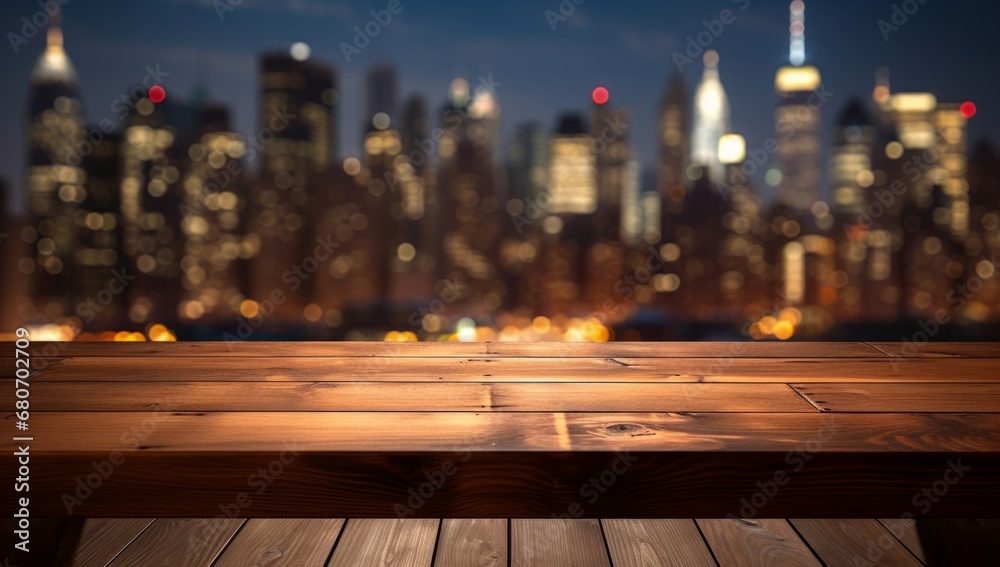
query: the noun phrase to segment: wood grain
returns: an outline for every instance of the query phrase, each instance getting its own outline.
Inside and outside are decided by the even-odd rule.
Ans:
[[[820,563],[798,536],[787,521],[778,519],[769,520],[765,519],[742,520],[732,519],[706,520],[696,520],[721,567],[774,567],[778,566],[799,567],[822,567]]]
[[[606,519],[601,521],[614,567],[715,567],[716,564],[697,527],[693,520],[685,519],[651,519],[647,520],[625,519]]]
[[[343,519],[263,519],[255,518],[249,520],[212,567],[324,567],[344,524]]]
[[[277,348],[286,357],[394,357],[398,356],[453,357],[552,357],[555,352],[560,357],[761,357],[885,357],[884,353],[864,343],[856,342],[733,342],[718,341],[682,342],[621,342],[599,343],[511,342],[421,342],[416,343],[347,341],[285,341],[281,342],[251,341],[239,342],[201,341],[197,342],[79,342],[57,343],[32,342],[31,350],[40,356],[45,352],[71,356],[155,357],[162,356],[271,357]],[[0,343],[0,353],[9,345],[12,353],[13,343]]]
[[[800,535],[809,545],[815,554],[828,565],[886,565],[896,567],[919,567],[923,564],[918,561],[875,519],[862,520],[795,519],[791,521]]]
[[[508,519],[442,519],[437,552],[433,567],[502,567],[508,564],[507,542],[508,528]]]
[[[806,443],[825,452],[882,453],[981,453],[995,456],[1000,450],[1000,416],[993,414],[948,414],[720,413],[626,413],[372,412],[32,412],[33,454],[54,456],[88,451],[106,456],[108,452],[179,453],[253,452],[277,455],[292,446],[303,452],[372,451],[404,452],[473,452],[522,451],[781,452],[804,450]],[[13,450],[17,444],[9,439],[2,443]],[[149,435],[137,435],[134,428],[144,429]]]
[[[143,411],[155,407],[168,407],[173,411],[193,412],[252,411],[377,411],[602,412],[817,412],[815,408],[783,384],[736,384],[562,383],[557,387],[542,383],[368,382],[187,382],[131,382],[38,382],[31,391],[31,405],[37,411]],[[13,408],[14,389],[0,390],[0,402]]]
[[[438,532],[439,520],[429,519],[349,519],[328,565],[330,567],[430,567],[432,563],[434,547]]]
[[[901,359],[879,358],[587,358],[464,358],[392,357],[366,359],[347,357],[325,358],[284,357],[253,357],[253,365],[237,359],[204,356],[142,359],[131,357],[83,357],[67,358],[38,374],[37,381],[177,381],[184,382],[207,381],[455,381],[602,382],[619,381],[642,382],[810,382],[939,382],[959,379],[964,382],[997,382],[996,362],[985,358],[923,358]]]
[[[790,384],[793,388],[823,411],[883,413],[890,412],[929,412],[933,413],[966,412],[1000,413],[1000,383],[980,383],[976,384],[960,383],[934,384],[912,383],[884,384]]]
[[[67,551],[60,559],[73,567],[88,567],[96,565],[104,566],[109,563],[155,520],[148,518],[116,518],[112,519],[91,518],[84,520],[78,542],[69,543]]]
[[[890,356],[897,357],[975,357],[996,358],[1000,357],[1000,343],[994,342],[870,342],[866,344]]]
[[[159,518],[140,534],[110,563],[109,567],[132,567],[140,565],[144,567],[176,567],[180,565],[210,565],[217,557],[227,543],[244,523],[243,519],[177,519]]]
[[[608,557],[599,522],[595,520],[557,520],[511,519],[511,567],[611,567]]]

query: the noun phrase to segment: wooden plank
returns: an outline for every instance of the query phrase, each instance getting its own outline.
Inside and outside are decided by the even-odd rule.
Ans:
[[[821,567],[820,563],[785,520],[777,519],[770,520],[764,519],[747,520],[743,519],[702,519],[697,522],[716,559],[721,567],[737,566],[742,567],[769,567],[775,565],[793,565],[797,567]]]
[[[434,548],[440,520],[428,519],[349,519],[328,565],[330,567],[384,567],[390,565],[394,567],[431,567]]]
[[[511,519],[511,567],[611,567],[598,520],[540,519]]]
[[[214,453],[222,451],[281,453],[292,441],[299,451],[437,451],[458,447],[471,452],[511,451],[727,451],[782,452],[801,449],[804,444],[823,436],[823,452],[891,453],[978,452],[993,454],[1000,451],[1000,416],[993,414],[932,414],[708,413],[541,413],[515,414],[499,412],[174,412],[32,412],[33,454],[124,451],[135,447],[125,434],[143,425],[150,435],[140,451],[157,453],[176,452]],[[9,440],[2,442],[13,450],[17,444]]]
[[[127,357],[80,357],[66,359],[38,374],[38,381],[357,381],[450,381],[499,382],[518,381],[541,382],[623,381],[638,382],[768,382],[775,383],[798,382],[999,382],[996,363],[991,359],[955,358],[888,359],[866,358],[845,359],[823,358],[669,358],[460,358],[404,357],[350,358],[256,357],[253,364],[233,358],[187,357],[139,359]]]
[[[13,380],[17,375],[17,370],[25,368],[23,363],[18,363],[15,358],[11,357],[0,358],[0,380]],[[52,359],[35,359],[29,360],[27,369],[29,372],[29,376],[33,377],[40,374],[47,369],[62,361],[62,357]]]
[[[954,462],[970,468],[928,514],[937,517],[983,517],[994,512],[984,504],[1000,497],[1000,414],[696,414],[393,413],[257,412],[233,413],[32,413],[32,490],[49,496],[33,502],[33,514],[65,516],[61,494],[77,491],[78,482],[111,457],[124,461],[72,514],[94,517],[127,515],[140,500],[147,514],[176,517],[214,515],[248,485],[248,477],[263,468],[280,472],[263,494],[254,494],[252,506],[236,513],[260,517],[504,517],[541,518],[567,513],[586,518],[724,517],[729,514],[763,517],[874,517],[912,508],[912,496],[939,481]],[[755,513],[741,510],[780,470],[786,484]],[[596,499],[592,483],[599,481],[606,494]],[[414,492],[431,490],[432,497],[413,498]],[[171,491],[151,490],[169,484]]]
[[[1000,357],[1000,342],[870,342],[866,344],[892,357],[972,357],[995,358]]]
[[[791,384],[793,388],[823,411],[840,412],[932,412],[936,413],[967,412],[1000,413],[1000,383],[982,383],[978,384],[958,383],[938,384],[912,383],[876,384],[841,384],[825,383],[821,384]]]
[[[828,565],[887,565],[895,567],[918,567],[922,566],[877,520],[871,519],[854,520],[840,519],[792,519],[791,522],[816,555]]]
[[[279,567],[324,567],[344,524],[344,519],[264,519],[254,518],[249,520],[212,567],[239,567],[254,566]]]
[[[108,564],[144,530],[152,523],[154,519],[124,518],[103,519],[99,518],[89,518],[84,520],[81,532],[63,543],[64,554],[59,559],[72,567],[104,566]]]
[[[217,518],[179,519],[158,518],[137,537],[110,563],[109,567],[129,567],[140,565],[147,567],[175,567],[179,565],[211,565],[228,542],[244,523],[244,519]]]
[[[601,521],[614,567],[715,567],[716,564],[697,527],[693,520],[685,519],[654,519],[646,520],[624,519],[606,519]]]
[[[83,342],[55,343],[33,342],[31,348],[40,354],[47,352],[69,357],[92,356],[134,357],[185,356],[237,357],[271,357],[277,348],[287,357],[360,357],[383,356],[426,357],[552,357],[554,351],[564,358],[585,357],[704,357],[712,358],[771,357],[818,357],[845,358],[862,357],[883,358],[885,354],[861,342],[641,342],[577,343],[533,342],[365,342],[361,341],[279,342],[252,341],[240,342],[203,341],[199,342]],[[0,352],[8,345],[13,343],[0,343]]]
[[[915,520],[902,518],[895,519],[880,519],[879,522],[899,541],[906,547],[909,552],[921,562],[927,564],[928,562],[922,547],[917,529]]]
[[[434,567],[499,567],[508,565],[507,541],[508,531],[508,519],[443,519]]]
[[[34,411],[144,411],[154,406],[177,411],[477,411],[512,412],[562,411],[569,412],[816,412],[815,408],[784,384],[596,383],[547,383],[365,382],[154,382],[136,383],[114,382],[39,382],[31,390],[31,404]],[[13,408],[14,389],[0,390],[0,402]]]

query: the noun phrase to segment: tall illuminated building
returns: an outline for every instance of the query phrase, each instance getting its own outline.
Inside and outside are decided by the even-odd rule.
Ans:
[[[598,200],[595,147],[593,138],[586,128],[583,118],[577,114],[568,114],[560,117],[555,131],[549,141],[549,195],[547,212],[551,214],[591,214],[597,210]]]
[[[891,114],[897,137],[905,152],[903,160],[913,162],[905,167],[906,180],[917,206],[932,207],[932,188],[941,187],[945,200],[945,205],[940,207],[934,218],[937,223],[948,228],[954,238],[963,239],[969,232],[969,210],[967,168],[967,120],[958,104],[942,103],[931,93],[898,93],[890,95]]]
[[[291,266],[289,259],[309,257],[315,246],[312,236],[317,215],[317,179],[334,164],[337,153],[335,108],[339,100],[333,67],[311,60],[302,49],[263,55],[260,68],[259,130],[247,140],[247,162],[261,156],[260,180],[251,189],[249,208],[248,230],[259,242],[261,252],[251,262],[250,298],[260,302],[275,289],[285,285],[280,279]],[[302,281],[275,313],[275,320],[300,321],[303,308],[310,303],[315,278]]]
[[[500,107],[494,92],[480,85],[472,92],[466,79],[456,78],[450,83],[448,101],[441,114],[441,137],[433,137],[430,146],[437,148],[440,160],[437,181],[437,193],[444,236],[442,240],[444,261],[437,271],[440,279],[460,277],[466,284],[464,298],[488,312],[499,308],[506,292],[505,287],[498,278],[499,270],[496,262],[499,236],[505,228],[501,223],[510,222],[505,215],[499,215],[503,191],[498,182],[498,171],[494,159],[498,142]]]
[[[597,208],[593,219],[594,227],[598,234],[609,240],[622,240],[621,229],[623,215],[627,214],[630,224],[630,234],[637,236],[640,231],[638,217],[638,177],[634,167],[630,166],[632,156],[628,138],[628,132],[631,120],[626,112],[610,105],[606,89],[600,88],[594,90],[590,121],[590,133],[593,140],[597,183]],[[624,200],[628,200],[628,207],[625,206]]]
[[[121,329],[127,321],[125,315],[126,295],[121,293],[110,296],[106,289],[114,271],[128,265],[122,249],[123,229],[120,219],[121,200],[120,174],[122,166],[122,140],[119,134],[108,133],[95,145],[83,162],[86,172],[86,197],[74,215],[74,222],[77,233],[78,245],[74,255],[74,269],[77,282],[76,313],[87,330]],[[98,298],[102,301],[110,298],[106,305],[86,305],[87,298]]]
[[[724,169],[718,155],[719,138],[730,131],[730,112],[727,95],[720,79],[718,67],[719,55],[715,50],[707,50],[703,57],[704,67],[702,79],[695,93],[691,162],[704,168],[708,173],[712,181],[716,183],[723,179]]]
[[[805,31],[804,18],[805,6],[803,0],[793,0],[790,6],[790,64],[780,68],[775,77],[775,87],[779,100],[775,114],[778,145],[776,160],[781,179],[778,185],[778,201],[797,211],[808,211],[818,199],[819,192],[821,152],[820,129],[820,107],[824,101],[815,93],[821,86],[820,73],[816,67],[804,64],[805,60],[804,35]]]
[[[135,110],[127,119],[121,147],[121,219],[123,231],[123,248],[129,269],[134,271],[137,278],[128,285],[128,319],[135,324],[170,323],[178,319],[177,307],[181,298],[181,261],[184,249],[182,222],[184,211],[185,191],[184,187],[189,148],[197,139],[199,116],[198,106],[190,103],[171,99],[156,105],[144,97],[136,105]]]
[[[681,74],[677,73],[671,79],[668,87],[662,99],[659,110],[658,138],[659,156],[657,167],[656,186],[662,198],[666,198],[671,187],[682,186],[687,182],[686,172],[690,153],[690,131],[689,100],[686,86]]]
[[[333,70],[330,66],[314,61],[299,58],[289,53],[280,52],[264,55],[261,60],[259,126],[262,131],[269,130],[271,135],[261,137],[260,143],[263,147],[263,172],[271,175],[281,172],[290,172],[294,177],[305,176],[310,172],[325,170],[337,154],[337,147],[334,109],[339,99]],[[304,185],[297,178],[296,185]],[[273,140],[265,141],[272,136]]]
[[[50,20],[45,49],[31,72],[26,143],[27,162],[26,173],[27,201],[33,227],[27,231],[32,249],[30,259],[34,262],[22,262],[21,270],[32,277],[37,306],[47,321],[68,313],[76,280],[73,273],[74,255],[77,245],[77,233],[74,221],[76,212],[86,197],[84,170],[80,166],[83,158],[77,147],[84,137],[81,103],[78,94],[77,75],[63,47],[63,37],[58,15]]]
[[[830,181],[833,185],[832,194],[833,208],[835,212],[859,214],[867,205],[867,191],[874,182],[871,156],[875,139],[875,128],[871,121],[860,100],[855,100],[849,102],[837,121],[834,130],[834,139],[828,164]]]
[[[936,137],[935,147],[938,157],[937,162],[932,174],[934,182],[939,184],[948,200],[947,222],[953,237],[961,241],[968,236],[970,228],[970,211],[967,157],[967,117],[963,113],[959,104],[951,103],[940,103],[932,116]]]
[[[246,154],[245,139],[230,129],[228,110],[222,105],[203,103],[200,107],[200,134],[187,151],[189,161],[183,178],[184,202],[181,226],[185,240],[180,266],[182,270],[181,285],[184,291],[178,310],[179,318],[185,322],[200,320],[224,320],[237,314],[244,299],[242,273],[245,261],[259,251],[259,243],[255,237],[245,238],[243,224],[247,200],[243,159]]]

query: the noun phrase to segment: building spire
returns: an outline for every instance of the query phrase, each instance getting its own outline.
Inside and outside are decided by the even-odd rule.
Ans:
[[[56,15],[51,16],[47,30],[47,50],[51,52],[63,52],[63,35],[61,27],[61,8],[57,7]]]
[[[790,5],[790,63],[795,66],[803,65],[805,58],[805,15],[804,17],[805,6],[803,0],[793,0]]]

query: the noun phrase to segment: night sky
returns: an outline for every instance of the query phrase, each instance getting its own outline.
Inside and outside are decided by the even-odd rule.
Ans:
[[[733,11],[735,18],[709,46],[721,52],[720,74],[730,100],[733,130],[746,136],[749,149],[760,147],[773,132],[774,71],[788,59],[788,2],[784,0],[741,0],[621,2],[585,0],[553,30],[544,12],[559,12],[560,0],[513,2],[402,0],[403,10],[348,64],[341,53],[340,42],[353,42],[354,28],[372,20],[369,10],[384,10],[390,0],[339,2],[307,0],[218,0],[217,4],[237,4],[221,21],[211,0],[70,0],[64,7],[65,45],[79,75],[88,124],[116,116],[110,104],[143,78],[147,64],[170,73],[164,82],[168,97],[189,97],[198,85],[206,86],[212,98],[230,104],[238,132],[256,132],[257,58],[262,51],[285,49],[296,40],[310,44],[313,58],[331,63],[338,69],[341,103],[338,110],[340,158],[359,153],[364,72],[376,61],[393,63],[400,73],[400,100],[418,91],[436,113],[454,76],[466,76],[474,86],[478,76],[493,75],[501,108],[503,145],[518,122],[533,120],[552,128],[558,111],[587,108],[592,87],[608,86],[612,104],[631,109],[632,141],[645,167],[652,166],[656,149],[656,111],[667,81],[676,68],[671,54],[685,49],[687,38],[705,30],[702,20],[717,19],[725,8]],[[820,69],[826,90],[835,93],[823,108],[824,143],[829,144],[832,122],[852,96],[870,97],[875,69],[886,65],[892,72],[892,91],[930,91],[947,102],[975,101],[980,109],[969,125],[972,146],[982,139],[1000,140],[1000,28],[1000,8],[994,2],[907,0],[907,8],[918,10],[885,41],[877,20],[889,21],[899,0],[806,1],[806,59]],[[0,120],[6,127],[0,140],[0,175],[10,184],[16,209],[23,208],[23,145],[28,76],[46,40],[41,32],[14,54],[9,38],[0,50],[4,75],[0,85]],[[34,1],[4,1],[0,7],[0,25],[5,35],[21,32],[21,18],[40,10]],[[701,77],[701,61],[685,66],[683,75],[692,93]]]

